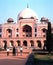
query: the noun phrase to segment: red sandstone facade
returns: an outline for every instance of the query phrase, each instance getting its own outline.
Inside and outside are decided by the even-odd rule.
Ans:
[[[43,17],[41,18],[41,22],[39,22],[38,18],[34,11],[33,11],[29,8],[27,8],[25,9],[18,14],[18,18],[17,23],[14,23],[14,20],[11,18],[8,19],[7,22],[8,23],[0,24],[0,47],[2,47],[3,48],[6,43],[7,47],[10,47],[8,48],[13,47],[14,44],[16,47],[21,47],[19,46],[30,48],[43,49],[44,44],[46,39],[46,35],[47,23],[48,19],[47,19]]]

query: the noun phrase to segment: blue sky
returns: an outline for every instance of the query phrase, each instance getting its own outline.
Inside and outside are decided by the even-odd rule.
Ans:
[[[53,22],[53,0],[0,0],[0,24],[6,22],[6,21],[9,17],[13,18],[16,23],[17,21],[17,19],[18,13],[27,7],[27,2],[29,6],[29,8],[30,8],[34,10],[37,14],[39,18],[39,19],[44,16],[48,18],[49,18],[50,21]]]

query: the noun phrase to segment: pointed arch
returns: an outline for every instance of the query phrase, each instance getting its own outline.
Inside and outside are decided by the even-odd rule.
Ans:
[[[23,42],[23,46],[27,46],[27,41],[25,39]]]
[[[17,42],[17,46],[21,46],[20,40],[15,41]]]
[[[35,41],[31,40],[30,39],[31,47],[34,47],[34,42]]]
[[[37,40],[38,46],[40,49],[42,46],[41,41],[39,40]]]
[[[7,48],[7,41],[5,40],[3,40],[3,46],[6,51]]]

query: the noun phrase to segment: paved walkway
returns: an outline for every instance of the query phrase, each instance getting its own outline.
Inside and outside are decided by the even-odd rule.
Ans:
[[[0,65],[25,65],[26,62],[28,58],[29,54],[27,51],[27,53],[23,53],[21,57],[20,53],[19,52],[17,57],[17,55],[15,56],[11,55],[13,54],[11,52],[9,56],[8,57],[5,51],[4,52],[0,52]]]
[[[25,65],[26,62],[28,57],[28,54],[22,54],[22,57],[19,53],[18,56],[12,56],[12,55],[11,53],[8,57],[6,54],[0,54],[0,65]]]

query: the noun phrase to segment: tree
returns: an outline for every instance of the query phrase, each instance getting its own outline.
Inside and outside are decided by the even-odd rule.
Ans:
[[[53,33],[51,34],[52,40],[52,52],[53,50]]]
[[[48,22],[48,29],[46,33],[46,48],[49,53],[51,53],[52,49],[52,42],[51,31],[51,24],[52,23]]]

